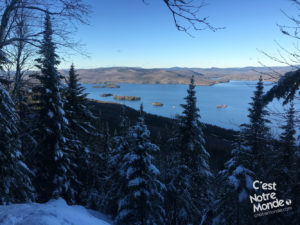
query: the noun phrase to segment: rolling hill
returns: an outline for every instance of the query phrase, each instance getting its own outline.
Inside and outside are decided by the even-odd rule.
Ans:
[[[265,80],[277,80],[267,75],[270,71],[270,68],[260,67],[230,68],[183,68],[179,67],[167,68],[160,68],[148,69],[132,67],[109,67],[105,68],[85,69],[78,69],[77,71],[80,76],[82,83],[92,83],[96,84],[108,82],[115,83],[126,83],[149,84],[188,84],[192,75],[194,76],[196,85],[212,85],[218,83],[228,82],[230,80],[258,80],[258,78],[262,73]],[[279,73],[283,74],[292,69],[289,67],[273,67],[272,69],[277,71]],[[61,73],[66,76],[68,70],[62,70]]]

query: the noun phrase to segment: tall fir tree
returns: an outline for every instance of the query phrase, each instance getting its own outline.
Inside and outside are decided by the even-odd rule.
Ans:
[[[212,200],[212,196],[210,184],[212,176],[209,165],[209,154],[204,147],[205,141],[202,129],[202,125],[199,120],[200,118],[199,110],[196,104],[197,101],[194,81],[194,77],[192,77],[185,99],[186,103],[181,105],[183,108],[183,113],[177,119],[177,130],[174,135],[175,137],[170,140],[170,144],[172,153],[169,157],[169,168],[166,173],[166,177],[167,191],[165,205],[167,216],[167,224],[193,224],[203,220],[209,221],[207,214],[210,210],[210,201]]]
[[[111,151],[109,155],[109,169],[110,173],[105,185],[109,187],[108,192],[108,196],[109,200],[107,205],[108,213],[114,217],[118,216],[117,215],[118,207],[118,200],[122,198],[127,192],[127,178],[125,172],[121,169],[125,155],[129,152],[129,148],[128,135],[130,125],[129,121],[127,116],[126,118],[124,106],[121,115],[119,129],[119,133],[113,137]]]
[[[248,160],[252,160],[253,170],[258,178],[262,179],[268,177],[268,171],[269,161],[267,160],[271,150],[271,146],[269,145],[270,139],[269,127],[267,126],[270,121],[266,118],[269,114],[263,101],[263,97],[264,93],[263,91],[264,87],[262,77],[261,75],[257,84],[256,89],[252,98],[252,102],[249,103],[250,107],[248,110],[249,112],[248,116],[249,120],[249,124],[242,124],[243,129],[242,130],[244,137],[244,145],[249,146],[253,154],[253,158]]]
[[[159,147],[150,142],[150,133],[145,124],[142,113],[142,106],[141,108],[141,114],[136,125],[130,128],[128,134],[129,151],[124,156],[122,160],[122,165],[120,168],[120,174],[124,174],[126,178],[127,191],[123,195],[118,202],[117,224],[133,224],[140,225],[164,224],[163,221],[164,211],[162,207],[163,201],[163,193],[165,186],[160,182],[159,177],[160,173],[156,166],[153,163],[154,160],[153,153],[159,151]]]
[[[85,89],[79,82],[79,77],[75,70],[74,65],[72,64],[69,71],[69,75],[66,84],[66,88],[65,93],[66,101],[64,105],[65,115],[68,121],[68,126],[69,130],[68,134],[69,142],[69,147],[75,152],[73,157],[75,160],[77,168],[72,168],[75,173],[78,181],[72,184],[71,185],[76,192],[76,202],[80,204],[85,204],[81,201],[82,193],[86,192],[86,188],[87,182],[86,177],[89,161],[91,158],[92,147],[89,141],[91,137],[95,137],[98,135],[95,128],[92,123],[96,118],[91,111],[91,108],[88,104],[87,95],[88,94],[84,93]]]
[[[287,166],[288,167],[284,170],[291,170],[290,165],[291,167],[294,161],[294,155],[296,148],[296,141],[295,137],[296,133],[295,126],[295,111],[294,104],[295,103],[291,102],[290,107],[287,113],[286,114],[286,120],[285,125],[282,126],[283,132],[280,137],[282,143],[281,156],[279,157],[283,166]]]
[[[281,127],[283,131],[280,138],[281,145],[276,148],[273,155],[271,156],[272,160],[272,180],[277,183],[277,193],[280,199],[291,199],[293,204],[296,209],[298,201],[299,204],[299,193],[297,193],[297,185],[299,173],[299,169],[297,168],[296,151],[297,150],[295,137],[296,133],[295,126],[295,110],[294,105],[292,100],[289,110],[286,113],[286,119],[285,124]],[[283,224],[287,221],[299,221],[297,217],[297,209],[289,212],[279,214],[269,218],[268,222],[270,223]]]
[[[13,101],[10,97],[8,92],[0,85],[0,154],[0,204],[19,203],[27,202],[35,199],[33,184],[32,184],[31,179],[33,175],[31,171],[24,162],[24,158],[21,149],[21,145],[19,132],[18,127],[18,116],[15,110]]]
[[[180,188],[179,193],[187,194],[181,198],[189,201],[188,206],[185,202],[185,208],[181,209],[179,217],[183,223],[196,223],[196,221],[200,221],[205,217],[206,213],[209,209],[212,196],[210,192],[210,182],[212,175],[210,171],[209,160],[210,155],[209,154],[204,147],[205,143],[204,135],[202,129],[202,125],[199,120],[200,119],[199,108],[197,108],[197,101],[194,81],[194,77],[192,77],[185,99],[186,103],[181,105],[183,109],[182,115],[179,116],[178,121],[178,140],[179,154],[180,158],[179,165],[180,170],[179,175],[182,180],[179,184]]]
[[[39,201],[43,202],[52,198],[63,197],[69,201],[70,196],[74,196],[74,191],[70,187],[70,183],[76,178],[71,168],[77,167],[74,164],[73,152],[68,146],[68,124],[63,107],[64,105],[62,78],[57,69],[59,62],[57,54],[55,53],[56,47],[53,40],[53,32],[49,13],[46,12],[43,36],[39,52],[41,57],[36,60],[38,69],[42,72],[33,76],[39,83],[33,89],[36,101],[34,107],[37,111],[36,138],[39,141],[33,161],[35,165],[36,173],[35,186],[39,195]]]
[[[214,214],[213,225],[237,225],[242,224],[246,225],[255,224],[253,218],[251,204],[249,204],[249,195],[253,192],[252,184],[254,180],[255,175],[251,168],[252,168],[251,161],[248,160],[253,157],[252,152],[250,148],[243,145],[243,138],[242,134],[239,134],[236,141],[233,144],[233,149],[231,155],[231,159],[226,162],[224,170],[220,171],[218,177],[217,181],[218,183],[216,200],[214,204]]]
[[[248,198],[250,194],[256,193],[252,186],[252,182],[257,179],[271,182],[269,159],[271,155],[270,138],[269,129],[267,125],[269,121],[266,117],[269,115],[262,100],[263,96],[263,82],[261,76],[256,87],[252,101],[249,103],[250,107],[248,116],[249,120],[249,124],[242,124],[240,134],[238,139],[233,146],[232,157],[229,161],[225,163],[225,169],[220,172],[220,178],[222,185],[219,189],[217,198],[214,222],[213,224],[256,224],[260,222],[265,222],[264,218],[261,220],[254,220],[252,216],[248,213],[252,211]]]
[[[85,89],[80,83],[79,76],[76,72],[73,64],[72,64],[69,71],[69,75],[67,81],[67,86],[65,94],[67,100],[64,107],[66,111],[66,116],[69,122],[69,127],[72,132],[77,134],[78,138],[83,142],[83,145],[88,145],[86,138],[91,135],[95,137],[96,133],[95,128],[92,123],[96,118],[91,111],[91,107],[88,104],[87,93],[84,93]]]
[[[98,188],[99,198],[98,206],[101,211],[105,212],[109,209],[107,209],[107,205],[108,205],[110,200],[109,193],[111,189],[111,186],[109,181],[111,173],[112,173],[110,166],[110,159],[112,151],[112,138],[110,132],[109,126],[107,121],[103,124],[102,122],[101,131],[101,137],[99,140],[100,144],[98,150],[99,152],[100,150],[100,159],[99,164],[102,166],[98,166],[100,186],[100,188]]]

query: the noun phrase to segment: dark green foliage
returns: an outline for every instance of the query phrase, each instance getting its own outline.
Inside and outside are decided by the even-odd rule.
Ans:
[[[76,190],[76,203],[87,204],[83,199],[87,199],[82,195],[85,195],[86,191],[88,168],[89,168],[88,164],[92,157],[93,149],[89,140],[98,136],[96,129],[92,124],[92,122],[95,118],[91,111],[86,98],[87,93],[84,93],[84,89],[79,82],[79,79],[74,68],[74,65],[72,64],[70,69],[69,74],[67,81],[67,87],[65,93],[66,101],[64,105],[65,114],[68,121],[68,139],[70,140],[69,145],[72,150],[75,151],[74,158],[75,162],[77,166],[73,169],[75,173],[77,178],[77,182],[72,184],[71,185],[74,190]],[[75,199],[73,199],[73,203],[75,203]]]
[[[204,147],[205,143],[202,130],[202,126],[199,121],[200,117],[199,110],[196,105],[196,101],[194,80],[192,77],[185,99],[186,103],[181,105],[183,107],[183,111],[182,115],[178,117],[177,133],[175,133],[175,138],[171,139],[173,149],[169,160],[170,164],[167,173],[166,182],[168,192],[166,202],[168,224],[181,224],[196,223],[196,221],[201,221],[202,218],[209,209],[209,203],[211,199],[210,180],[212,176],[209,165],[209,154]]]
[[[291,166],[291,165],[294,160],[294,155],[296,147],[296,143],[295,136],[296,132],[295,127],[295,110],[293,102],[292,102],[288,111],[286,115],[286,124],[282,126],[283,132],[280,137],[282,144],[282,155],[280,158],[282,161],[282,165]]]
[[[129,125],[128,117],[126,117],[125,113],[123,108],[121,116],[121,120],[118,134],[115,134],[112,140],[112,144],[108,162],[109,164],[109,173],[105,185],[109,187],[108,192],[108,199],[106,207],[109,214],[115,218],[117,216],[118,208],[118,200],[122,198],[125,192],[127,194],[127,181],[126,177],[124,173],[120,168],[122,164],[124,157],[129,151],[128,135]]]
[[[213,225],[250,224],[254,224],[254,219],[252,213],[251,215],[252,209],[251,204],[249,204],[249,195],[252,194],[252,183],[254,180],[255,175],[252,169],[251,161],[249,159],[253,158],[251,149],[244,146],[242,144],[244,137],[238,135],[236,142],[232,145],[233,149],[231,154],[232,158],[225,163],[225,169],[219,172],[217,180],[216,193],[216,200],[214,207],[214,216]]]
[[[263,99],[264,100],[264,104],[266,104],[270,102],[275,98],[279,99],[282,98],[284,99],[284,104],[286,104],[294,99],[295,96],[300,85],[300,71],[298,68],[298,70],[286,73],[283,77],[280,78],[277,84],[268,91],[265,95]]]
[[[298,221],[297,210],[299,211],[298,205],[299,201],[299,168],[297,164],[297,149],[295,137],[296,132],[295,129],[295,111],[293,102],[291,102],[290,107],[285,116],[286,118],[285,124],[281,128],[284,130],[280,136],[280,145],[276,146],[274,153],[271,157],[273,162],[271,166],[272,174],[272,179],[278,184],[278,188],[277,192],[281,199],[291,199],[294,207],[294,211],[283,214],[276,215],[275,217],[269,218],[269,221],[274,223],[281,224],[285,224],[285,220],[294,221]]]
[[[9,95],[7,91],[0,85],[0,204],[19,203],[25,202],[29,201],[34,200],[34,189],[31,182],[32,173],[29,169],[24,162],[23,155],[21,151],[21,146],[20,137],[17,125],[18,125],[18,116],[14,108],[14,104]]]
[[[253,218],[251,206],[249,202],[249,195],[253,193],[252,182],[257,179],[271,182],[270,178],[270,158],[272,150],[270,145],[271,139],[269,133],[269,129],[266,125],[270,122],[265,118],[270,114],[265,110],[265,106],[263,103],[263,86],[262,77],[259,78],[252,100],[249,104],[250,105],[248,117],[249,119],[249,123],[241,125],[242,129],[238,138],[233,146],[232,155],[231,159],[225,163],[225,169],[219,173],[219,179],[221,184],[217,189],[217,199],[215,213],[214,224],[255,224],[259,222]]]
[[[257,176],[261,178],[266,176],[267,169],[267,162],[266,160],[270,150],[270,146],[268,144],[270,141],[269,127],[266,125],[271,122],[266,118],[269,114],[265,107],[263,103],[263,88],[264,90],[262,78],[261,76],[257,84],[256,89],[252,98],[252,102],[249,103],[250,107],[248,110],[249,112],[248,116],[249,120],[249,124],[243,124],[242,127],[243,127],[242,131],[244,139],[244,145],[249,146],[253,154],[253,158],[249,158],[253,165],[253,170]]]
[[[63,86],[61,82],[62,77],[57,70],[57,65],[59,64],[58,57],[55,52],[56,48],[52,39],[53,33],[49,14],[47,12],[45,20],[43,38],[39,53],[41,57],[37,59],[37,67],[42,72],[33,76],[40,83],[32,89],[36,95],[36,103],[34,107],[37,111],[35,138],[39,141],[32,163],[35,167],[36,176],[35,179],[35,186],[38,192],[39,197],[39,201],[46,201],[51,198],[64,197],[68,200],[74,197],[74,191],[70,187],[70,183],[76,179],[72,170],[75,166],[74,158],[74,152],[68,147],[68,124],[63,107],[64,102],[63,95]]]
[[[69,127],[74,133],[78,133],[78,135],[85,134],[95,133],[95,128],[91,125],[91,121],[95,118],[91,112],[90,107],[86,98],[87,94],[84,93],[85,89],[79,82],[79,78],[74,68],[74,65],[72,64],[70,69],[69,74],[67,81],[67,88],[65,94],[67,100],[65,104],[66,116],[69,122]]]
[[[145,124],[143,117],[141,115],[136,125],[129,128],[127,137],[128,143],[128,152],[121,153],[124,155],[120,160],[120,165],[119,172],[121,180],[125,180],[126,185],[118,200],[117,224],[134,224],[138,225],[143,224],[147,225],[158,224],[163,224],[164,211],[162,207],[163,201],[163,192],[165,188],[159,179],[160,172],[153,163],[155,160],[153,156],[154,152],[159,151],[159,147],[150,142],[150,133]],[[123,146],[119,146],[124,150]],[[126,143],[122,142],[121,145]]]

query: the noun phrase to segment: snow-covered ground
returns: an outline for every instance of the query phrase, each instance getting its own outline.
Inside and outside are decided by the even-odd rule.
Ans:
[[[52,200],[44,204],[33,203],[21,204],[14,204],[6,206],[0,206],[0,225],[110,225],[111,223],[107,217],[97,211],[89,210],[81,206],[68,206],[62,198],[57,200]]]

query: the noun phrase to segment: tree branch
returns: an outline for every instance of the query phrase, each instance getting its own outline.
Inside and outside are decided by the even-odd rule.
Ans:
[[[208,17],[204,17],[202,18],[198,15],[201,8],[202,8],[206,5],[203,1],[193,0],[163,0],[166,5],[171,13],[177,30],[185,32],[191,36],[190,29],[197,30],[195,31],[208,29],[214,32],[220,29],[224,29],[224,27],[216,27],[211,25],[208,21]]]

